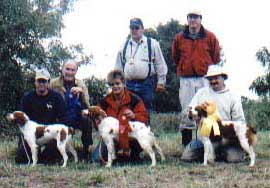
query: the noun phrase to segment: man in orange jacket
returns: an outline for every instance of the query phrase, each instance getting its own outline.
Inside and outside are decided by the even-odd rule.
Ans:
[[[177,34],[174,39],[172,45],[172,57],[174,61],[177,65],[177,74],[179,77],[180,83],[179,94],[179,98],[182,109],[181,116],[180,129],[182,133],[182,143],[185,147],[192,139],[192,130],[190,130],[195,128],[192,121],[191,123],[185,115],[188,105],[195,94],[197,90],[207,85],[208,83],[204,76],[207,72],[209,65],[213,64],[217,64],[220,60],[220,48],[219,43],[217,39],[213,33],[207,30],[203,27],[201,23],[202,19],[202,15],[199,11],[195,10],[191,11],[187,14],[188,27],[187,25],[184,31]]]

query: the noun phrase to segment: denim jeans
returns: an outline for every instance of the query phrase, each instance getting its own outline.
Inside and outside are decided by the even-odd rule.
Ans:
[[[134,93],[140,97],[143,101],[146,108],[149,114],[152,110],[152,107],[153,95],[155,84],[155,78],[156,77],[152,76],[150,77],[149,77],[144,80],[130,80],[126,81],[126,85],[129,91],[133,92]]]

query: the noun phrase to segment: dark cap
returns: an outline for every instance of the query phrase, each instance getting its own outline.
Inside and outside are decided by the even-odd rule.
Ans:
[[[142,26],[143,28],[143,23],[141,19],[139,18],[132,18],[130,21],[130,26]]]

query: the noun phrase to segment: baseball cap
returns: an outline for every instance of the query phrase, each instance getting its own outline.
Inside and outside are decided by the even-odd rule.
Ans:
[[[36,71],[35,80],[41,79],[50,80],[51,76],[50,78],[50,73],[45,69],[40,69]]]
[[[132,18],[130,21],[130,27],[133,26],[142,26],[143,28],[143,23],[141,19],[139,18]]]

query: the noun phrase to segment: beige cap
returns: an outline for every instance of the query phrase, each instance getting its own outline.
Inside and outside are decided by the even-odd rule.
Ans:
[[[50,80],[51,76],[50,78],[50,73],[45,69],[40,69],[36,71],[36,75],[35,77],[36,81],[37,79],[41,79]]]
[[[200,10],[192,9],[194,10],[190,10],[187,15],[192,15],[190,14],[202,16],[202,14]]]
[[[211,65],[208,67],[208,71],[206,75],[205,76],[206,78],[214,76],[219,76],[219,75],[223,76],[225,80],[228,78],[228,75],[223,71],[221,66],[219,65]]]

